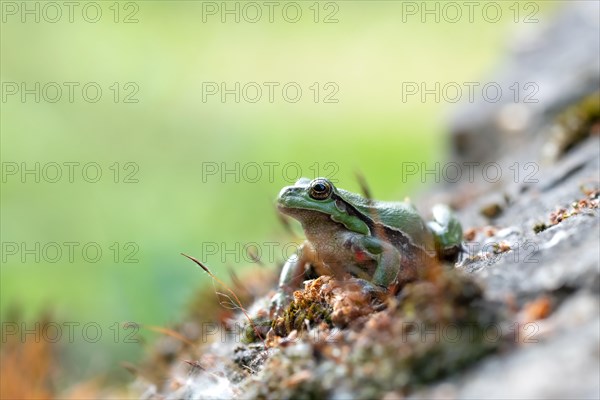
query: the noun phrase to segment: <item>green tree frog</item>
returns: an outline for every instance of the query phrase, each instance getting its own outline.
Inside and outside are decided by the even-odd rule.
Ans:
[[[358,278],[363,290],[380,292],[389,290],[417,278],[419,271],[431,263],[442,259],[455,260],[462,246],[462,227],[450,209],[444,205],[436,205],[433,209],[433,220],[426,224],[410,202],[384,202],[372,200],[336,187],[326,178],[307,179],[302,177],[292,186],[284,187],[278,195],[277,204],[279,211],[299,221],[306,236],[306,240],[284,265],[281,273],[278,290],[272,301],[272,310],[277,316],[289,301],[294,290],[298,289],[307,276],[329,275],[337,279],[348,277]]]

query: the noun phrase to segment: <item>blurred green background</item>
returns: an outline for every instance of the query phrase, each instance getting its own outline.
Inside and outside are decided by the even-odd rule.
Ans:
[[[403,2],[298,2],[303,13],[298,23],[287,22],[276,8],[272,24],[264,14],[259,22],[235,21],[235,16],[206,15],[207,3],[188,1],[152,1],[144,2],[99,2],[103,16],[94,24],[82,18],[82,2],[69,23],[66,7],[59,22],[52,22],[56,12],[48,8],[37,23],[31,15],[24,21],[3,3],[1,39],[1,78],[3,83],[1,149],[3,167],[1,221],[2,244],[1,291],[2,321],[7,321],[7,308],[19,304],[30,322],[44,309],[53,309],[59,321],[100,324],[104,333],[97,343],[85,342],[77,328],[75,343],[62,342],[69,353],[65,366],[75,379],[105,372],[120,377],[118,361],[139,359],[143,347],[114,339],[113,323],[131,321],[141,324],[167,326],[181,317],[186,303],[199,286],[210,284],[209,278],[178,254],[184,252],[203,258],[218,276],[226,277],[225,265],[246,269],[251,263],[228,256],[202,254],[203,243],[238,244],[289,240],[277,220],[272,203],[280,188],[297,178],[293,168],[283,177],[283,165],[299,165],[303,175],[314,178],[316,162],[321,175],[333,175],[344,189],[359,190],[353,174],[362,171],[377,199],[402,199],[416,189],[417,178],[403,184],[400,174],[401,162],[443,160],[448,152],[443,120],[453,104],[421,100],[417,95],[403,103],[402,82],[476,82],[499,59],[512,32],[525,28],[523,11],[517,23],[509,2],[502,2],[503,18],[492,24],[476,13],[472,24],[465,16],[457,23],[411,15],[403,20]],[[272,104],[263,85],[263,97],[255,103],[211,96],[203,103],[203,82],[226,82],[231,89],[235,82],[279,82]],[[32,87],[56,81],[63,89],[62,99],[54,103],[29,95],[21,102],[21,92],[9,96],[7,82]],[[207,162],[230,168],[256,163],[263,166],[262,177],[254,183],[231,175],[202,177]],[[64,252],[57,262],[24,254],[22,249],[57,242]],[[287,82],[297,82],[304,92],[297,103],[285,102],[280,88]],[[103,89],[100,101],[93,103],[82,98],[81,87],[94,81]],[[94,184],[83,179],[81,165],[98,162],[103,176]],[[85,243],[97,243],[103,252],[99,262],[87,262],[80,251]],[[44,177],[42,169],[50,163],[62,165],[63,178],[54,184]],[[40,183],[31,175],[9,174],[14,166],[32,168],[40,162]],[[322,102],[331,87],[337,87],[336,103]],[[78,162],[72,182],[68,181],[66,162]],[[64,242],[77,242],[73,260],[69,260]],[[265,260],[273,269],[284,260],[279,250],[274,260]],[[65,82],[77,82],[72,103]],[[270,180],[264,162],[278,163]],[[541,3],[540,19],[554,3]],[[311,86],[317,81],[320,91],[317,103]],[[123,102],[135,89],[135,103]],[[331,12],[334,23],[322,22]],[[123,262],[133,251],[132,263]],[[54,98],[51,86],[45,96]],[[315,23],[315,8],[321,11]]]

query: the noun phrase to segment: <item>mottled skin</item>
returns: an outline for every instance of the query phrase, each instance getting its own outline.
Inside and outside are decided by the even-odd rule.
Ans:
[[[277,315],[288,302],[293,291],[299,288],[309,270],[315,275],[330,275],[337,279],[355,276],[367,292],[384,291],[415,279],[419,270],[438,259],[455,257],[458,253],[462,238],[462,228],[447,206],[439,205],[433,208],[434,221],[426,224],[412,204],[405,202],[383,202],[366,199],[359,195],[337,188],[326,178],[309,179],[301,178],[295,185],[282,188],[277,200],[278,207],[281,212],[296,219],[301,223],[307,239],[296,254],[287,261],[282,270],[278,292],[273,301],[273,310]]]

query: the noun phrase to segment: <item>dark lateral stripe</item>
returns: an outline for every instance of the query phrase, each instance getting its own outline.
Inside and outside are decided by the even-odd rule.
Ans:
[[[332,197],[335,201],[339,200],[343,202],[351,215],[360,219],[367,225],[372,235],[376,232],[383,232],[388,236],[388,232],[392,232],[395,240],[397,240],[401,245],[415,247],[420,249],[428,253],[427,249],[423,245],[414,243],[405,233],[392,227],[388,228],[383,225],[376,222],[368,216],[361,213],[352,205],[347,202],[341,197],[335,193],[332,193]]]

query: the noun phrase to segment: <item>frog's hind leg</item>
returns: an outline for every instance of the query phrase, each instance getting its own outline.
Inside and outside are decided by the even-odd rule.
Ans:
[[[427,223],[434,236],[436,251],[440,259],[453,262],[457,260],[458,256],[463,249],[462,242],[463,234],[461,225],[453,211],[447,205],[439,204],[434,206],[432,210],[433,220]]]

